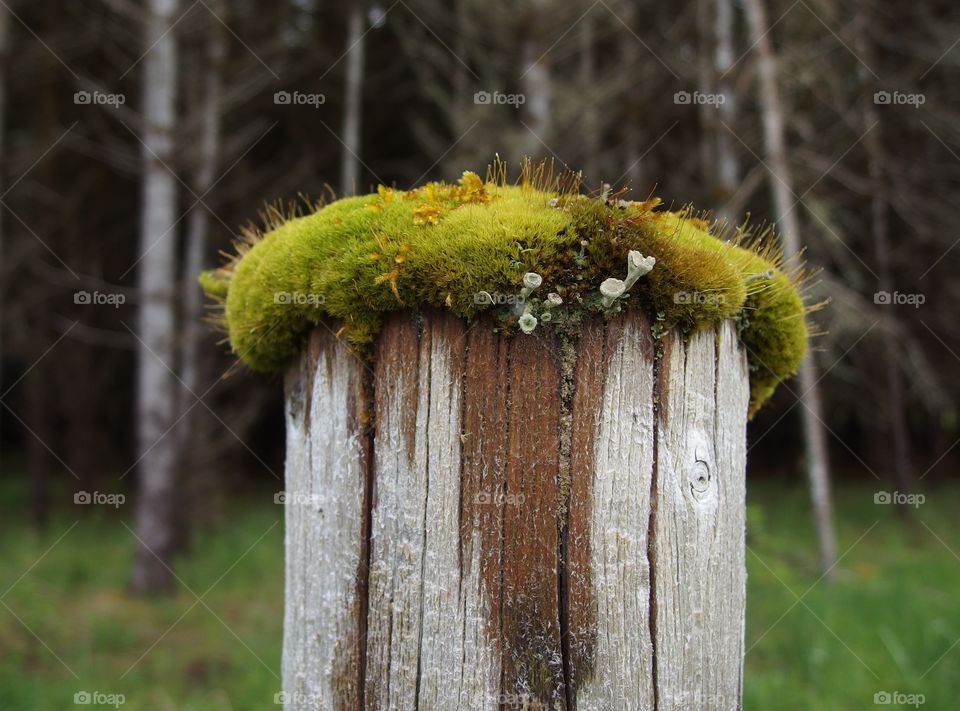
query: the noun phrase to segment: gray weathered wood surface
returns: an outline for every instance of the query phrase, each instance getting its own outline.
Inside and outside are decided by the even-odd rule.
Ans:
[[[749,385],[745,357],[732,323],[682,339],[671,333],[656,345],[645,317],[636,314],[585,321],[576,341],[568,344],[549,330],[504,339],[483,322],[472,325],[448,315],[432,314],[417,320],[406,314],[389,318],[369,362],[362,361],[321,327],[287,377],[286,590],[283,685],[289,709],[738,709],[740,702],[745,594],[744,544],[746,423]]]

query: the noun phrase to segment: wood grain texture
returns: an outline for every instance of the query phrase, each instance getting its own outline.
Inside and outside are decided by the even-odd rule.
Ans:
[[[659,359],[645,316],[584,320],[576,343],[566,345],[550,330],[506,339],[483,321],[471,326],[449,315],[391,316],[377,342],[370,381],[374,437],[364,437],[366,367],[329,338],[316,334],[287,385],[288,496],[323,492],[322,509],[287,507],[287,606],[284,647],[284,686],[291,708],[442,709],[733,709],[739,707],[743,642],[745,425],[749,392],[745,357],[732,324],[684,339],[668,333]]]
[[[368,451],[363,433],[364,393],[364,365],[327,331],[315,331],[301,361],[288,372],[286,382],[287,451],[285,505],[285,558],[286,580],[282,670],[284,691],[290,708],[356,708],[360,706],[364,601],[362,597],[366,535],[363,526],[366,491],[366,459]]]
[[[491,602],[481,583],[481,546],[470,547],[465,560],[461,538],[461,455],[466,336],[464,322],[449,316],[431,316],[423,321],[420,335],[412,324],[396,319],[387,325],[379,345],[375,406],[376,424],[368,623],[367,708],[495,708],[498,696],[500,663],[486,626]]]
[[[718,334],[709,330],[692,335],[686,344],[674,334],[668,335],[659,384],[663,415],[658,421],[653,551],[657,709],[727,709],[739,706],[744,614],[745,432],[749,384],[744,353],[736,347],[734,326],[725,323]]]
[[[593,617],[594,645],[589,676],[581,680],[576,696],[578,710],[654,709],[653,648],[650,632],[650,570],[648,560],[648,533],[654,458],[653,366],[654,346],[647,320],[639,315],[630,315],[610,324],[602,350],[592,343],[582,345],[577,373],[599,373],[601,399],[586,423],[575,417],[575,424],[589,428],[592,444],[590,467],[578,467],[575,484],[571,515],[581,506],[590,511],[584,518],[590,535],[573,539],[571,549],[583,548],[587,543],[593,611],[586,619]],[[579,611],[571,606],[571,631],[585,624],[572,619]],[[601,353],[604,365],[594,362],[597,352]],[[578,379],[578,397],[586,383]],[[571,516],[571,536],[575,534],[574,520]]]
[[[503,691],[506,701],[515,705],[532,702],[543,704],[552,709],[564,709],[566,703],[559,609],[558,555],[559,551],[559,439],[561,411],[559,351],[554,333],[548,331],[539,337],[515,338],[510,341],[510,394],[502,582],[502,608]]]
[[[501,637],[502,570],[504,511],[506,500],[507,433],[509,394],[509,349],[507,341],[497,336],[487,324],[471,328],[467,334],[467,357],[465,374],[461,486],[461,567],[466,581],[462,588],[465,606],[476,611],[477,620],[468,620],[464,665],[484,678],[487,692],[484,698],[469,700],[462,708],[499,709],[502,664]]]

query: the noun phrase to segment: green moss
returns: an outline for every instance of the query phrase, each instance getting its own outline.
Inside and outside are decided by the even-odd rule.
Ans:
[[[224,322],[234,354],[256,371],[281,369],[297,351],[306,333],[323,319],[337,319],[343,323],[343,335],[358,349],[374,339],[384,314],[401,309],[444,308],[471,319],[484,311],[496,316],[505,332],[516,332],[521,314],[527,329],[537,316],[537,328],[576,324],[585,312],[614,313],[640,307],[655,317],[657,335],[675,326],[687,332],[736,317],[751,360],[752,413],[769,397],[778,382],[796,371],[808,341],[802,301],[796,289],[796,275],[786,274],[776,253],[767,246],[742,246],[710,236],[707,224],[682,212],[657,211],[658,201],[628,202],[612,197],[591,198],[551,186],[534,187],[529,180],[519,187],[485,181],[467,172],[456,185],[431,183],[408,193],[381,187],[376,194],[338,200],[305,216],[284,218],[274,210],[267,233],[253,237],[230,264],[200,276],[205,292],[224,304]],[[633,250],[656,257],[656,265],[619,298],[604,301],[598,287],[607,278],[627,279],[628,254]],[[523,291],[523,277],[529,271],[542,276],[542,286],[531,293]],[[546,304],[547,293],[559,294],[562,305]]]

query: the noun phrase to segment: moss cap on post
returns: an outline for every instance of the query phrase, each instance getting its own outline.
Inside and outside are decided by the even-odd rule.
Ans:
[[[274,371],[288,364],[311,329],[327,317],[340,320],[344,337],[359,350],[371,343],[387,313],[403,309],[442,308],[469,319],[490,312],[505,332],[531,333],[546,327],[573,333],[586,312],[614,313],[640,308],[650,316],[656,338],[676,326],[689,333],[734,318],[750,359],[751,415],[769,398],[778,383],[796,371],[807,347],[806,309],[797,288],[802,278],[800,265],[785,265],[768,229],[759,233],[740,228],[732,242],[711,235],[709,223],[686,210],[658,210],[660,200],[629,201],[607,190],[597,197],[581,196],[576,176],[553,177],[547,166],[525,164],[519,185],[507,185],[504,166],[498,162],[485,179],[466,171],[456,184],[432,182],[408,192],[380,186],[377,192],[310,207],[307,214],[270,208],[265,216],[266,230],[247,229],[236,255],[224,266],[200,276],[205,291],[223,304],[222,320],[235,355],[255,371]]]

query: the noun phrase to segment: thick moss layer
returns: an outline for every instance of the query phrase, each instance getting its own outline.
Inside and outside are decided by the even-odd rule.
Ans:
[[[622,309],[643,308],[654,317],[656,336],[675,326],[690,331],[730,318],[738,319],[751,362],[752,412],[771,395],[778,382],[796,371],[808,341],[803,304],[794,282],[770,247],[743,247],[709,235],[707,224],[682,212],[657,211],[658,201],[628,202],[615,196],[597,197],[488,182],[466,172],[457,185],[431,183],[407,193],[381,187],[377,194],[341,199],[305,216],[272,220],[272,228],[243,249],[227,266],[204,274],[200,280],[208,294],[224,303],[224,320],[233,352],[254,371],[279,370],[296,353],[306,333],[326,317],[342,320],[344,338],[361,349],[376,336],[383,314],[401,309],[444,308],[468,318],[489,311],[507,332],[555,327],[571,330],[587,310],[615,314]],[[603,298],[599,285],[609,278],[627,279],[629,252],[655,257],[656,265],[619,298]],[[524,289],[524,276],[531,272],[543,279],[535,290]]]

